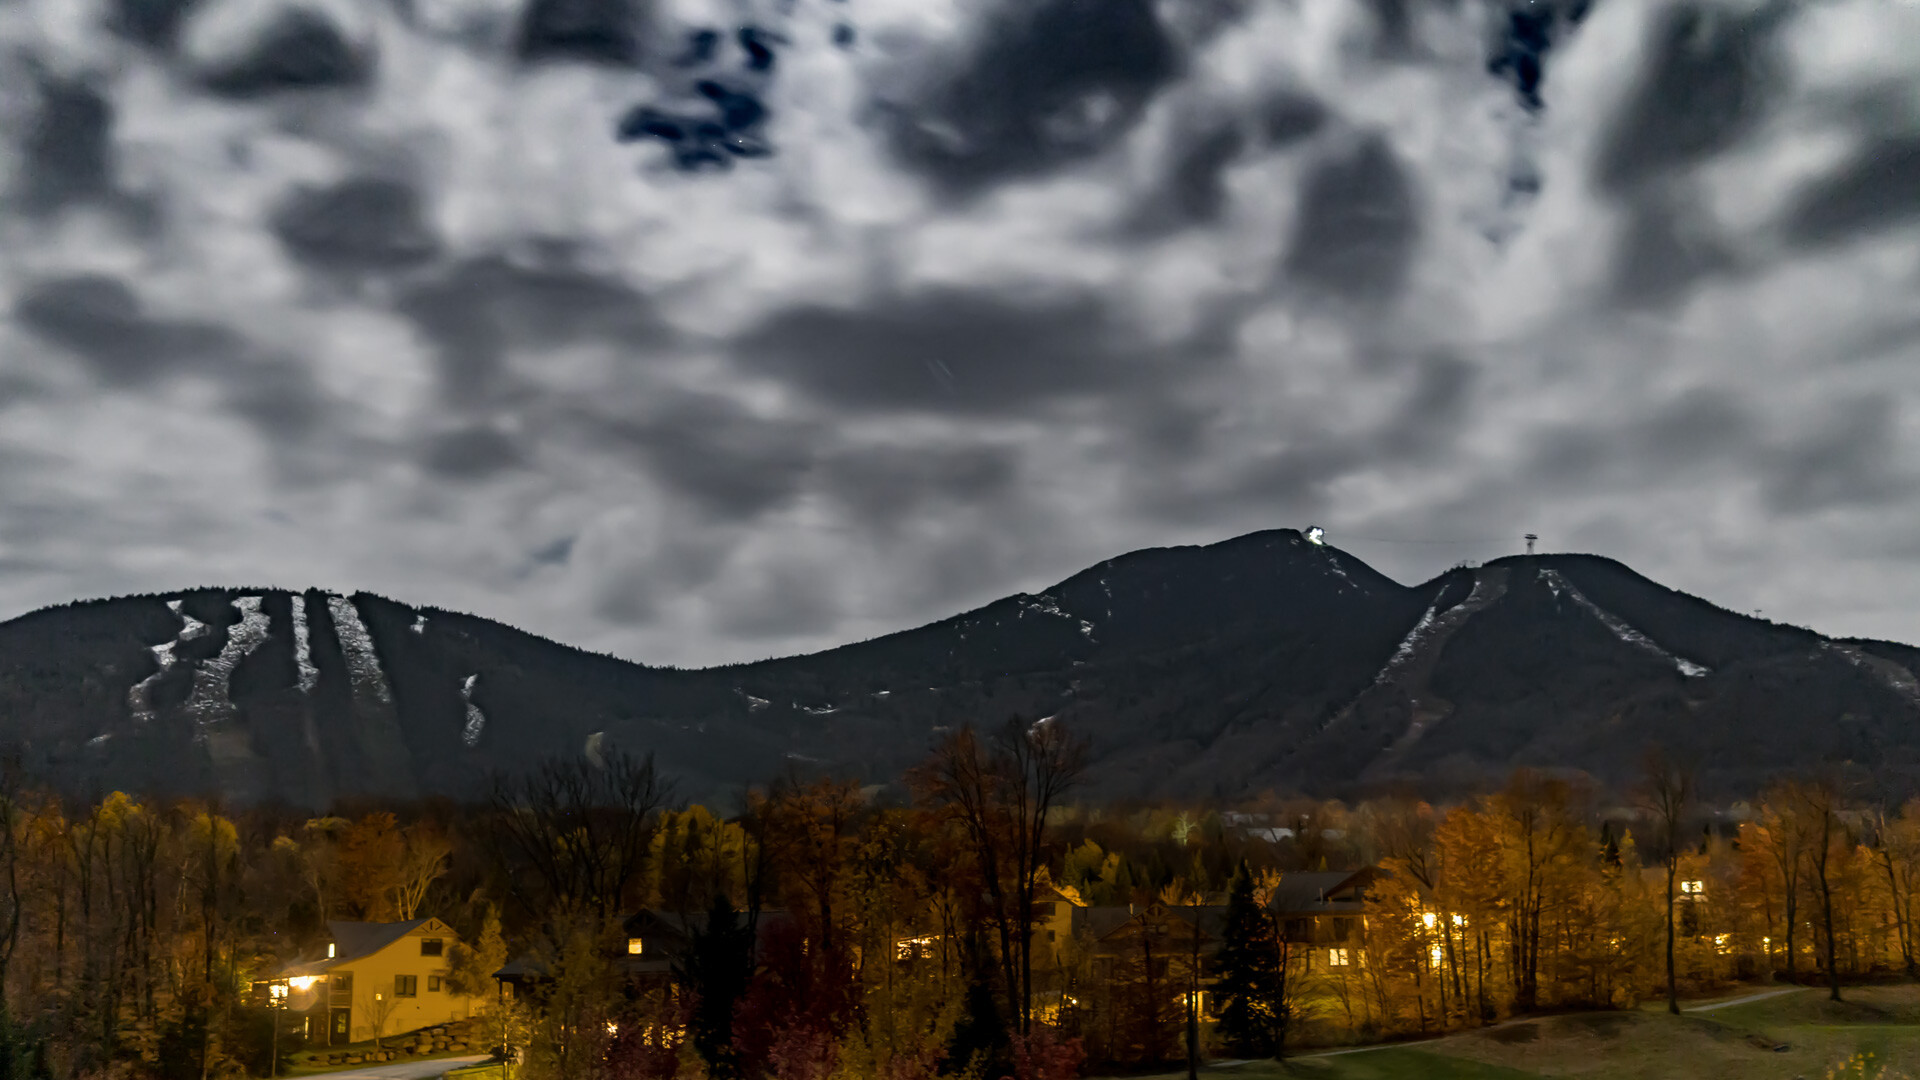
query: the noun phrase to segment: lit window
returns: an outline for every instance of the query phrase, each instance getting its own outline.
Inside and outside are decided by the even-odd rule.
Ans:
[[[326,956],[331,959],[336,957],[336,944],[330,941],[327,945]]]
[[[1455,913],[1452,917],[1453,925],[1457,927],[1466,927],[1468,924],[1465,916]]]
[[[1720,953],[1724,954],[1730,951],[1729,946],[1730,935],[1722,933],[1715,936],[1714,941],[1716,949]]]
[[[1330,967],[1341,967],[1350,966],[1349,951],[1346,947],[1330,948],[1328,952],[1328,962]]]
[[[1430,968],[1437,969],[1442,966],[1444,953],[1441,945],[1434,945],[1430,947],[1429,954]]]
[[[897,961],[910,961],[916,959],[931,959],[935,954],[938,938],[934,936],[920,936],[895,940],[895,956]]]
[[[639,937],[631,937],[627,939],[627,953],[630,955],[641,955],[643,952],[643,939]]]
[[[1433,929],[1436,925],[1438,916],[1433,912],[1423,912],[1420,917],[1423,924],[1429,930]]]
[[[1691,896],[1699,896],[1703,894],[1704,890],[1702,881],[1698,880],[1688,880],[1680,882],[1680,889],[1681,893]]]

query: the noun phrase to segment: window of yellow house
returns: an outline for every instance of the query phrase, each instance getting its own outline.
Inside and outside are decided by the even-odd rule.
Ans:
[[[424,957],[438,957],[443,955],[444,944],[441,938],[422,938],[421,943],[421,950],[420,955]]]
[[[643,939],[639,937],[631,937],[627,939],[627,953],[630,955],[641,955],[643,952]]]
[[[396,997],[412,997],[417,996],[417,975],[396,975],[394,993]]]
[[[1330,967],[1344,967],[1350,964],[1349,952],[1348,948],[1329,948],[1328,953],[1328,963]]]

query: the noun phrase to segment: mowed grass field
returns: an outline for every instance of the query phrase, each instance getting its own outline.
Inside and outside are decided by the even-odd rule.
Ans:
[[[1534,1078],[1579,1078],[1583,1080],[1821,1080],[1830,1065],[1842,1065],[1855,1053],[1872,1052],[1872,1067],[1863,1075],[1920,1079],[1920,986],[1846,987],[1844,1003],[1829,1002],[1825,989],[1805,988],[1763,1000],[1674,1017],[1658,1002],[1634,1011],[1546,1017],[1412,1045],[1207,1069],[1213,1080],[1530,1080]]]

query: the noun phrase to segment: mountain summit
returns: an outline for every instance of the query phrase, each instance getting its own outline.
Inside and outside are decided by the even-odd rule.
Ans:
[[[1696,761],[1712,787],[1748,792],[1778,770],[1818,762],[1869,763],[1911,787],[1920,770],[1920,649],[1884,642],[1833,639],[1727,611],[1652,582],[1613,560],[1587,555],[1518,556],[1453,570],[1415,587],[1393,582],[1351,555],[1285,528],[1203,546],[1143,550],[1108,560],[1037,594],[1018,594],[937,623],[810,655],[692,671],[647,667],[558,645],[488,620],[361,595],[227,588],[73,603],[0,623],[0,740],[21,747],[30,774],[76,796],[114,789],[320,806],[345,796],[473,798],[487,775],[557,755],[650,752],[683,795],[711,800],[795,766],[891,782],[957,725],[1060,717],[1094,742],[1088,793],[1108,797],[1229,798],[1289,787],[1333,795],[1400,781],[1458,787],[1491,782],[1518,765],[1580,769],[1609,780],[1630,778],[1645,747],[1656,741]]]

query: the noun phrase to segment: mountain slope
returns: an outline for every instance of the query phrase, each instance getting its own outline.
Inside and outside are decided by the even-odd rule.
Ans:
[[[613,746],[654,754],[685,796],[710,800],[796,765],[894,781],[944,732],[962,724],[1060,716],[1095,741],[1089,793],[1109,797],[1238,797],[1277,787],[1336,793],[1411,780],[1469,786],[1495,780],[1517,764],[1578,768],[1612,780],[1630,776],[1646,744],[1657,740],[1693,757],[1723,790],[1750,790],[1778,770],[1814,761],[1870,762],[1892,775],[1920,778],[1920,651],[1894,643],[1841,641],[1735,614],[1652,583],[1613,561],[1591,556],[1517,556],[1403,587],[1341,551],[1280,529],[1201,547],[1144,550],[1106,561],[1040,593],[1016,595],[934,624],[815,654],[697,671],[650,668],[568,648],[483,619],[359,595],[220,589],[77,603],[0,623],[0,740],[21,745],[32,773],[78,796],[113,789],[324,805],[342,796],[474,796],[491,772]]]

